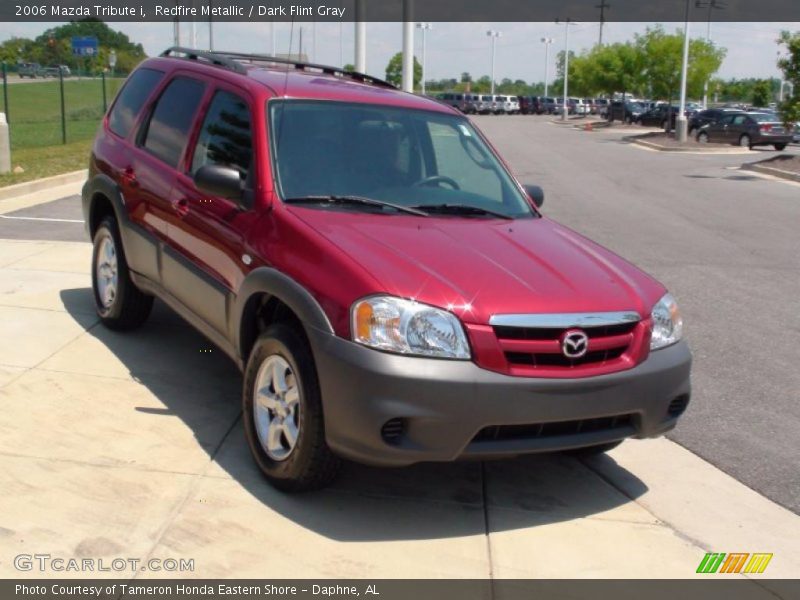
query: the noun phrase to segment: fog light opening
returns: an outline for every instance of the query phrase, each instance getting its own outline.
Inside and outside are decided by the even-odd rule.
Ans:
[[[404,419],[400,418],[394,418],[387,421],[381,428],[381,434],[382,438],[387,444],[394,445],[399,444],[406,429],[406,424]]]
[[[677,397],[672,400],[669,405],[668,410],[668,415],[673,418],[681,415],[686,409],[688,405],[689,401],[689,394],[685,394]]]

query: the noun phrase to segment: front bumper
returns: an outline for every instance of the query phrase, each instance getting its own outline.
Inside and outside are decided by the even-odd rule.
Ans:
[[[674,428],[679,414],[670,414],[670,405],[675,399],[689,400],[691,355],[684,341],[652,353],[644,363],[625,371],[596,377],[576,379],[552,379],[513,377],[482,369],[469,361],[454,361],[402,356],[376,351],[321,331],[311,330],[309,336],[317,367],[324,408],[327,441],[332,450],[349,459],[369,464],[401,466],[424,461],[450,461],[464,457],[492,457],[561,450],[605,443],[629,437],[654,437]],[[556,435],[537,436],[527,435],[488,439],[476,435],[487,427],[541,424],[599,419],[627,414],[624,426],[573,433],[560,433],[559,427],[549,428]],[[383,425],[394,419],[401,419],[403,434],[388,441],[382,434]]]

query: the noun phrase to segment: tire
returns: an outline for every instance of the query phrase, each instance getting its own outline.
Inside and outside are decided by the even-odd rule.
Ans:
[[[787,144],[783,143],[777,143],[773,145],[776,151],[782,151],[786,148]]]
[[[256,341],[246,367],[243,392],[243,419],[246,438],[255,461],[262,473],[273,486],[286,492],[305,492],[323,488],[337,476],[342,462],[326,445],[321,394],[311,350],[301,336],[289,326],[279,323],[270,326]],[[256,400],[258,389],[268,391],[258,395],[262,402]],[[286,388],[280,394],[274,391]]]
[[[624,440],[618,440],[618,441],[602,444],[569,450],[565,452],[566,454],[577,457],[587,457],[594,456],[605,453],[619,446]]]
[[[134,329],[140,326],[147,320],[153,306],[153,297],[144,293],[138,289],[132,280],[122,244],[117,222],[112,216],[105,216],[98,227],[93,238],[92,269],[92,285],[96,311],[102,323],[108,328],[121,331]]]
[[[747,147],[748,149],[752,149],[752,145],[750,136],[746,134],[744,134],[740,137],[739,142],[739,146],[742,147]]]
[[[702,132],[698,133],[697,138],[698,143],[702,143],[705,144],[709,142],[709,137],[707,132]]]

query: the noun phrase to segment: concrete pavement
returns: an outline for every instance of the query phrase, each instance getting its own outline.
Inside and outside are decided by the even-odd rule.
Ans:
[[[249,457],[240,426],[240,374],[221,353],[159,303],[144,329],[123,335],[99,326],[90,300],[89,243],[0,239],[0,541],[0,577],[42,576],[15,570],[12,557],[22,553],[46,553],[60,557],[194,559],[195,571],[168,575],[214,577],[692,577],[705,552],[770,552],[775,555],[764,575],[749,576],[755,597],[773,598],[769,579],[800,574],[800,518],[668,439],[627,442],[607,456],[584,461],[563,455],[526,457],[509,461],[425,465],[393,471],[350,465],[332,488],[318,493],[290,497],[275,491],[260,478]],[[546,186],[548,215],[560,213],[566,223],[591,228],[613,246],[645,239],[652,225],[647,222],[632,230],[613,202],[599,207],[587,179],[572,170],[573,184],[552,169],[560,146],[553,144],[554,157],[531,156],[538,124],[522,127],[514,116],[494,120],[485,127],[511,160]],[[661,265],[657,240],[677,235],[667,230],[666,236],[652,238],[638,252],[680,283],[682,254]],[[678,432],[706,409],[708,388],[702,385]],[[652,219],[668,214],[660,204],[654,216],[626,194],[629,209]],[[652,154],[626,147],[629,163]],[[698,303],[687,299],[693,337]],[[523,131],[519,137],[498,134],[507,125]],[[520,155],[510,157],[503,144],[519,144]],[[135,572],[136,577],[165,576],[164,572]],[[635,178],[628,184],[641,191],[645,183]],[[564,130],[559,136],[595,135]],[[574,150],[577,164],[589,158]],[[707,421],[707,436],[719,435]],[[27,220],[28,230],[43,226]]]

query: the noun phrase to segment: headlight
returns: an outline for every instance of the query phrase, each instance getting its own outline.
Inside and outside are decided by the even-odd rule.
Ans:
[[[681,339],[683,324],[677,304],[671,294],[666,293],[659,301],[652,310],[651,316],[653,324],[653,328],[650,349],[655,350],[668,346],[675,343]]]
[[[470,359],[470,351],[463,328],[458,318],[451,313],[421,303],[390,296],[374,296],[358,301],[353,305],[351,314],[352,334],[354,341],[373,348],[397,353],[441,358]]]

